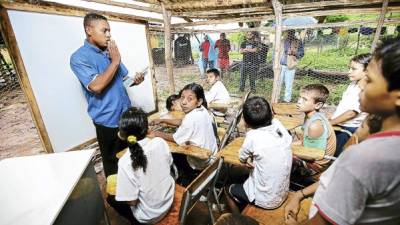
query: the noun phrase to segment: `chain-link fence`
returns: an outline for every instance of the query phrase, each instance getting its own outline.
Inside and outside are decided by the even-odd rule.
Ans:
[[[173,49],[174,75],[177,91],[186,84],[194,81],[204,85],[205,91],[210,88],[205,79],[205,71],[210,68],[218,68],[222,74],[222,80],[231,95],[241,95],[249,90],[270,100],[273,86],[273,67],[274,43],[275,38],[274,29],[265,32],[261,27],[259,31],[226,33],[188,34],[173,34],[172,43]],[[280,58],[281,70],[281,84],[279,102],[296,102],[299,95],[300,88],[308,84],[315,83],[323,84],[330,90],[329,105],[337,105],[341,98],[342,94],[350,82],[347,75],[349,61],[354,55],[370,52],[376,28],[374,27],[349,25],[344,27],[322,28],[287,30],[282,33],[281,54]],[[151,34],[153,58],[156,65],[156,77],[159,82],[159,98],[161,102],[168,96],[169,92],[164,61],[164,37],[162,32]],[[390,24],[383,27],[380,38],[399,35],[399,26]],[[160,85],[160,80],[166,82],[161,82],[164,86]]]
[[[11,62],[10,56],[3,42],[1,45],[0,43],[0,102],[4,103],[4,98],[11,92],[15,90],[20,88],[16,74],[16,73]]]

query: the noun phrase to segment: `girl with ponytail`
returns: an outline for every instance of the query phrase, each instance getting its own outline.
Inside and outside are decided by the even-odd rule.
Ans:
[[[129,150],[120,159],[118,163],[117,186],[115,200],[120,202],[124,202],[133,217],[130,221],[135,224],[154,224],[160,220],[165,216],[172,204],[174,195],[175,184],[174,180],[170,174],[170,167],[173,162],[169,147],[163,139],[157,138],[150,139],[146,138],[148,127],[147,115],[140,109],[132,107],[123,113],[119,122],[119,137],[127,142]]]
[[[120,119],[119,124],[119,131],[118,135],[122,140],[126,140],[128,145],[131,161],[132,159],[132,166],[133,170],[136,170],[142,168],[144,173],[146,172],[147,158],[144,153],[142,148],[138,142],[146,137],[148,129],[148,122],[146,114],[142,110],[134,108],[131,108],[124,112]]]

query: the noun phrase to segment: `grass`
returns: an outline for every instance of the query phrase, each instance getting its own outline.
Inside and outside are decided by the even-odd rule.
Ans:
[[[321,78],[317,78],[309,76],[302,76],[296,75],[295,80],[293,84],[292,95],[292,101],[297,101],[301,88],[309,84],[318,83],[325,85],[330,91],[330,94],[328,99],[327,104],[333,105],[337,105],[340,101],[343,93],[348,86],[349,82],[345,81],[338,81]],[[256,91],[255,95],[259,95],[264,96],[269,101],[272,93],[273,83],[273,79],[269,78],[258,78],[256,81]],[[240,81],[240,71],[231,72],[229,78],[225,77],[223,81],[230,94],[238,93],[239,89]],[[284,90],[284,84],[282,84],[281,91],[281,96],[283,96]],[[247,89],[249,89],[249,83],[248,78],[246,81]]]

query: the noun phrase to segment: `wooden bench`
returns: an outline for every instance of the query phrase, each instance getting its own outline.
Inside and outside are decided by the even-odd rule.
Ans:
[[[214,218],[212,214],[211,203],[209,200],[212,196],[216,202],[219,203],[215,192],[215,184],[218,178],[219,173],[223,163],[221,159],[217,159],[210,165],[200,173],[200,175],[194,180],[185,188],[176,184],[175,192],[174,201],[169,212],[157,225],[185,225],[187,216],[191,211],[202,194],[207,194],[207,198],[206,202],[208,207],[209,214],[212,225],[214,222]]]
[[[179,224],[179,214],[182,202],[183,195],[185,191],[185,189],[184,187],[177,184],[175,186],[175,193],[173,203],[169,211],[165,217],[160,221],[157,223],[155,224],[160,225],[175,225]]]
[[[288,201],[286,200],[279,208],[271,210],[264,209],[253,205],[247,205],[245,209],[242,212],[243,215],[251,217],[259,222],[260,225],[285,225],[284,210],[285,207]],[[308,198],[301,201],[301,203],[300,210],[297,216],[297,221],[300,222],[305,221],[308,217],[309,210],[311,206],[311,198]]]

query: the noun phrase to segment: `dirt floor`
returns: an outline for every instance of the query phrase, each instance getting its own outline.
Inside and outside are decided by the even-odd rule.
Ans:
[[[45,152],[43,148],[36,128],[31,116],[25,97],[20,89],[16,89],[3,95],[0,101],[0,160],[6,158],[40,154],[44,154]]]

